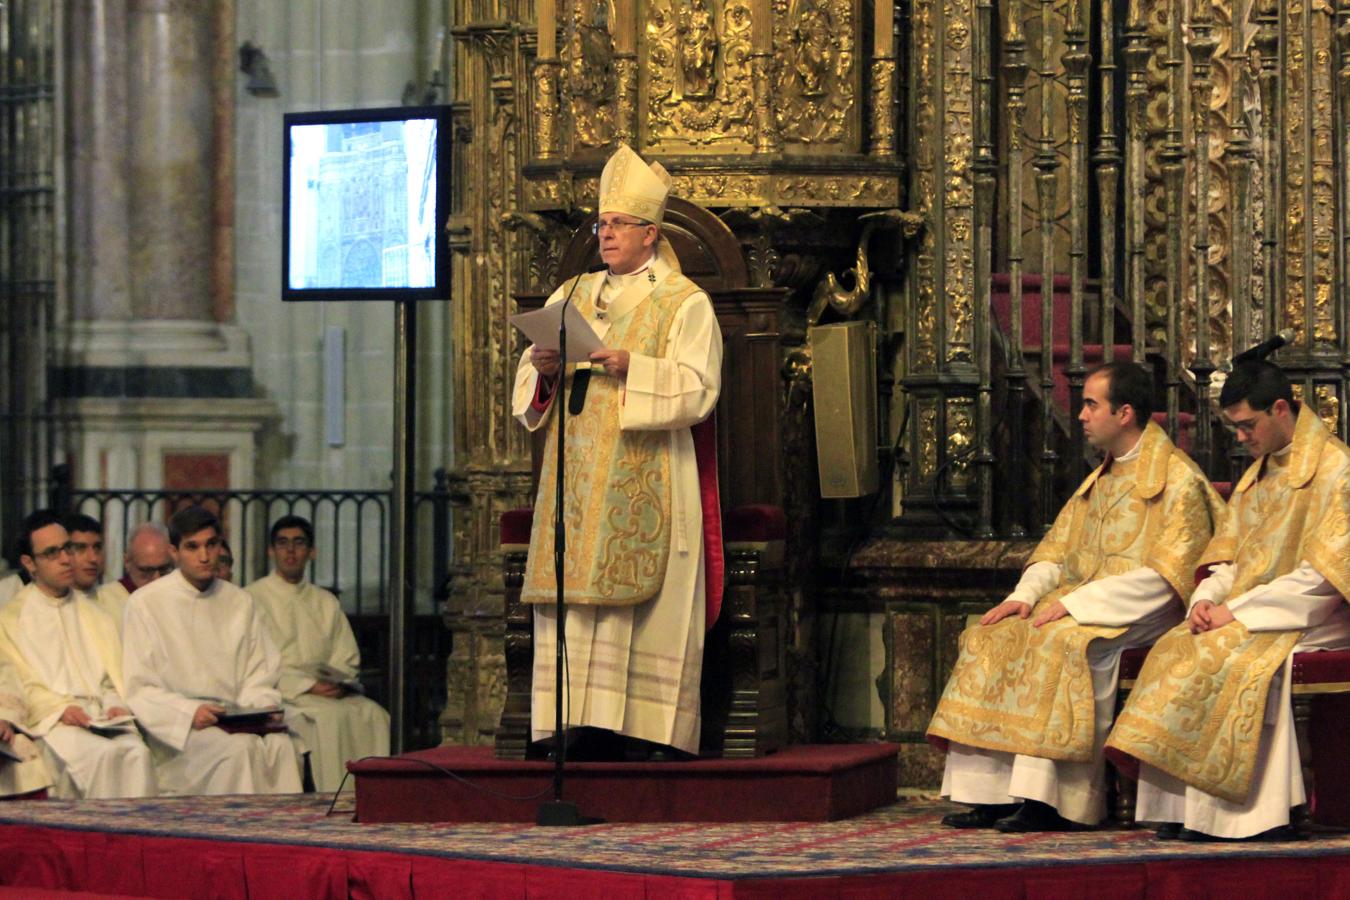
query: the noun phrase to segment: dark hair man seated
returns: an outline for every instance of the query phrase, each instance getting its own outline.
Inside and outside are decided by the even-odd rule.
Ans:
[[[298,793],[302,788],[300,753],[286,731],[262,734],[231,731],[222,719],[236,709],[276,709],[275,718],[280,720],[280,656],[254,600],[243,589],[215,577],[223,534],[216,515],[199,506],[179,510],[169,522],[169,537],[176,570],[136,591],[127,604],[124,631],[124,665],[131,707],[152,738],[160,760],[159,775],[164,794]]]
[[[247,586],[262,611],[274,643],[280,648],[283,665],[278,687],[290,713],[289,720],[309,748],[315,788],[321,792],[337,791],[349,760],[389,754],[391,721],[387,712],[359,691],[360,654],[350,625],[335,595],[309,581],[307,572],[317,555],[314,527],[308,520],[291,514],[276,521],[270,529],[268,553],[273,563],[273,572]]]
[[[1008,832],[1060,830],[1097,825],[1105,816],[1106,782],[1103,748],[1114,713],[1119,657],[1126,648],[1146,646],[1182,619],[1182,603],[1193,587],[1194,565],[1209,540],[1223,504],[1197,466],[1152,421],[1153,379],[1135,363],[1113,362],[1092,372],[1085,382],[1079,419],[1089,444],[1106,455],[1057,515],[1051,530],[1035,549],[1015,590],[962,635],[959,659],[927,731],[931,741],[948,750],[941,792],[973,809],[947,816],[943,823],[959,828],[992,827]]]

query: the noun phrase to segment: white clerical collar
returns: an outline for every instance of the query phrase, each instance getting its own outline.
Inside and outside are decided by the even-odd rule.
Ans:
[[[73,588],[60,597],[53,597],[34,584],[35,591],[42,600],[48,605],[54,608],[58,608],[67,604],[75,599],[75,592]]]
[[[1291,453],[1295,442],[1291,441],[1281,449],[1272,452],[1272,455],[1278,457],[1284,457]]]
[[[1115,458],[1115,461],[1122,463],[1132,461],[1139,456],[1142,448],[1143,437],[1141,433],[1140,437],[1136,442],[1132,449],[1125,454]]]
[[[652,267],[656,260],[656,254],[654,252],[644,264],[634,271],[626,274],[616,274],[606,270],[606,280],[621,286],[626,287],[647,274]]]

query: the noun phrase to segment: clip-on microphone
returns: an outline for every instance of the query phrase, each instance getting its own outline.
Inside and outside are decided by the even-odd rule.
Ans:
[[[588,366],[587,368],[579,368],[575,371],[568,399],[567,410],[570,415],[578,415],[583,410],[588,387],[592,372]],[[587,270],[587,274],[606,270],[606,265],[602,263],[591,267]],[[565,303],[570,302],[570,293]]]

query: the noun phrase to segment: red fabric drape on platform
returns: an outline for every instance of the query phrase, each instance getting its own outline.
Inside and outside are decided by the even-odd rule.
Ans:
[[[1159,861],[1118,864],[975,868],[814,877],[776,877],[735,880],[643,874],[316,847],[115,834],[22,826],[0,826],[0,885],[156,897],[229,898],[296,900],[349,897],[388,900],[417,897],[524,898],[539,900],[602,896],[609,900],[771,900],[915,897],[924,900],[1021,900],[1025,898],[1078,898],[1090,900],[1225,898],[1350,897],[1350,858],[1331,856]]]

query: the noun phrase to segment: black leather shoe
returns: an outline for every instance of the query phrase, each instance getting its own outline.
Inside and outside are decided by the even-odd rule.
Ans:
[[[1171,822],[1167,822],[1159,825],[1155,833],[1155,838],[1159,840],[1179,840],[1182,829],[1181,823]]]
[[[992,828],[995,822],[1013,812],[1018,808],[1018,804],[1000,804],[996,805],[976,805],[964,812],[953,813],[943,817],[941,821],[943,825],[954,828],[963,829]]]
[[[994,822],[994,828],[1002,833],[1052,832],[1082,830],[1082,826],[1059,815],[1053,806],[1038,801],[1028,800],[1013,814]]]
[[[630,762],[651,762],[655,763],[674,762],[681,762],[693,760],[697,757],[667,745],[630,737],[625,739],[623,760]]]
[[[1307,834],[1290,825],[1282,825],[1251,836],[1240,838],[1228,838],[1215,836],[1184,827],[1180,830],[1179,839],[1185,841],[1194,842],[1241,843],[1303,841],[1309,839]]]

